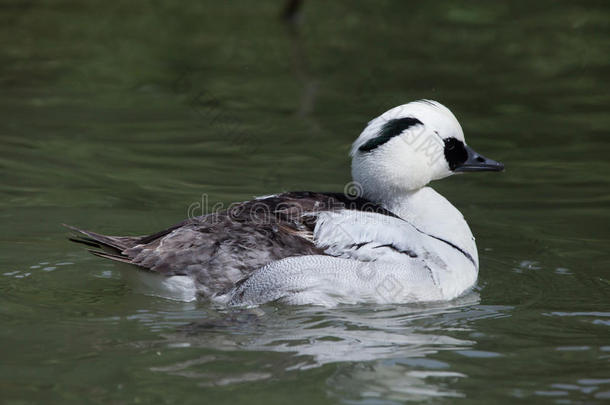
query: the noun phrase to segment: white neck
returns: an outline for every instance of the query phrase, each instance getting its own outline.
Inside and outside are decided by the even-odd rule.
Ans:
[[[478,267],[478,255],[475,241],[471,231],[462,214],[445,198],[430,187],[423,187],[419,189],[388,195],[381,199],[373,199],[387,209],[409,222],[422,232],[444,240],[458,247],[471,256]]]

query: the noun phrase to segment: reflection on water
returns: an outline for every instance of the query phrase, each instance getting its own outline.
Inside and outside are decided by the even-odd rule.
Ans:
[[[454,403],[602,403],[610,398],[609,298],[610,182],[607,53],[608,2],[539,1],[499,2],[306,1],[289,27],[278,19],[279,2],[158,0],[144,3],[8,1],[0,7],[0,317],[0,397],[8,403],[189,403],[392,404],[407,400]],[[502,176],[457,176],[432,185],[461,210],[477,238],[481,265],[477,292],[443,305],[318,308],[264,307],[257,311],[230,311],[196,302],[183,303],[161,299],[146,285],[131,283],[133,269],[100,260],[67,243],[63,221],[111,234],[154,232],[185,218],[189,209],[206,195],[213,206],[286,190],[340,191],[349,179],[348,147],[370,118],[393,106],[418,98],[434,98],[453,108],[471,145],[508,165]]]
[[[457,351],[476,357],[475,340],[467,337],[474,336],[476,320],[506,317],[512,308],[480,305],[479,293],[472,292],[454,302],[414,306],[398,306],[342,307],[331,310],[312,307],[279,309],[270,307],[218,313],[215,319],[198,321],[179,327],[177,333],[163,334],[168,348],[200,348],[214,350],[215,354],[195,357],[151,368],[152,371],[195,379],[201,386],[214,386],[277,378],[289,373],[323,366],[330,363],[346,363],[326,381],[333,394],[347,395],[355,399],[379,396],[390,399],[421,399],[440,396],[462,396],[461,392],[448,388],[445,382],[469,376],[452,369],[450,364],[427,357],[443,351]],[[289,354],[277,362],[261,367],[260,363],[246,364],[227,373],[209,373],[212,364],[229,360],[222,352],[276,352]]]
[[[465,306],[476,304],[479,299],[478,293],[472,293],[455,302],[425,309],[404,307],[341,309],[334,311],[311,308],[301,308],[292,310],[286,315],[286,310],[278,312],[263,312],[255,318],[248,317],[248,331],[254,324],[257,332],[248,335],[248,341],[239,343],[240,349],[265,350],[294,353],[300,356],[307,356],[306,361],[290,366],[290,368],[308,368],[339,361],[367,361],[400,355],[406,357],[421,356],[441,350],[464,348],[470,346],[473,342],[444,335],[448,327],[452,330],[467,330],[467,321],[483,316],[478,309],[473,313],[459,311]],[[206,346],[210,344],[210,336],[204,332],[212,326],[209,320],[203,323],[195,322],[187,327],[182,336],[190,343],[197,346]],[[218,332],[218,325],[213,329]]]
[[[478,393],[487,398],[497,398],[586,401],[607,399],[610,394],[610,380],[604,377],[610,354],[610,347],[604,339],[592,340],[589,335],[607,333],[609,312],[601,310],[587,310],[555,299],[555,308],[547,302],[549,294],[581,288],[580,283],[588,282],[560,271],[543,260],[518,259],[506,260],[499,255],[495,268],[520,281],[522,290],[495,290],[496,301],[519,301],[518,305],[488,305],[480,296],[496,286],[484,281],[477,290],[449,303],[390,306],[345,306],[334,308],[268,306],[246,310],[216,308],[196,302],[180,303],[143,295],[127,287],[141,278],[133,268],[104,263],[85,272],[69,252],[3,273],[5,307],[1,310],[10,325],[32,325],[33,333],[28,333],[28,346],[37,347],[38,330],[48,331],[41,337],[47,345],[61,347],[66,344],[64,331],[67,326],[75,335],[64,349],[64,357],[51,353],[47,364],[54,367],[96,357],[107,368],[116,362],[135,367],[134,372],[149,381],[170,381],[178,387],[195,387],[209,394],[227,389],[265,389],[266,384],[288,384],[313,373],[328,399],[345,403],[398,403],[408,401],[469,399]],[[9,354],[6,364],[19,376],[23,366]],[[134,387],[122,383],[119,398]],[[92,361],[87,373],[95,375],[98,367]],[[592,284],[586,284],[592,297],[598,294]],[[103,391],[100,398],[113,398],[113,392]],[[53,378],[62,381],[62,372],[52,371]],[[75,389],[69,384],[60,386],[66,393]],[[8,384],[9,393],[22,388]],[[482,376],[492,382],[481,386]],[[559,375],[546,370],[567,370]],[[171,393],[180,398],[180,389]],[[565,286],[558,282],[565,279],[569,282]]]

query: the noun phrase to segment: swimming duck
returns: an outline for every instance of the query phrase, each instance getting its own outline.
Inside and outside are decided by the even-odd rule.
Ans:
[[[462,214],[446,199],[427,185],[430,181],[441,179],[456,173],[503,170],[503,164],[478,154],[466,144],[461,126],[449,109],[436,101],[420,100],[392,108],[370,122],[352,145],[352,182],[345,193],[303,192],[288,192],[233,204],[225,210],[187,219],[162,231],[146,236],[108,236],[68,226],[79,235],[70,239],[96,248],[90,250],[94,255],[134,265],[158,275],[167,290],[177,291],[180,299],[187,300],[203,297],[225,305],[254,306],[269,302],[331,306],[354,303],[402,303],[450,300],[462,294],[476,283],[479,261],[474,237]]]

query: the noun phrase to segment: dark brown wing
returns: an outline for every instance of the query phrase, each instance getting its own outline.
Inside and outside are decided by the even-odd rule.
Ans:
[[[76,241],[99,247],[111,248],[108,252],[93,251],[99,256],[133,264],[146,269],[166,275],[186,275],[194,277],[210,294],[231,286],[255,270],[272,261],[293,256],[325,253],[313,243],[313,230],[316,220],[315,213],[319,211],[349,209],[376,212],[392,216],[396,215],[362,198],[353,198],[336,193],[291,192],[235,204],[223,211],[189,219],[155,234],[142,237],[119,237],[102,235],[70,227],[86,236]]]

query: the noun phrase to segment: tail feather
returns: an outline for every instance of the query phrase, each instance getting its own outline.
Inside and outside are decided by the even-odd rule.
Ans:
[[[129,237],[104,235],[89,231],[65,224],[63,226],[74,232],[74,236],[67,238],[71,241],[83,244],[96,249],[88,249],[89,252],[96,256],[117,261],[135,265],[139,267],[148,268],[132,261],[132,257],[125,253],[127,249],[132,248],[137,245],[149,243],[166,235],[175,229],[183,225],[186,220],[167,229],[151,235],[145,236],[133,236]]]
[[[90,253],[96,256],[121,262],[134,265],[141,267],[137,263],[133,263],[129,257],[118,254],[114,254],[96,250],[91,249],[87,249]]]
[[[81,243],[100,250],[88,249],[90,253],[96,256],[121,262],[130,264],[139,265],[132,262],[131,258],[122,253],[127,249],[136,245],[141,237],[125,237],[104,235],[74,227],[66,224],[61,224],[65,227],[76,233],[70,240],[77,243]]]
[[[78,234],[74,237],[68,239],[72,241],[94,247],[103,248],[110,248],[115,253],[120,253],[136,244],[136,241],[141,237],[125,237],[104,235],[74,227],[66,224],[61,224],[65,227]]]
[[[84,244],[89,246],[98,248],[102,248],[101,244],[89,238],[77,236],[73,236],[75,237],[69,237],[68,239],[73,242]]]

